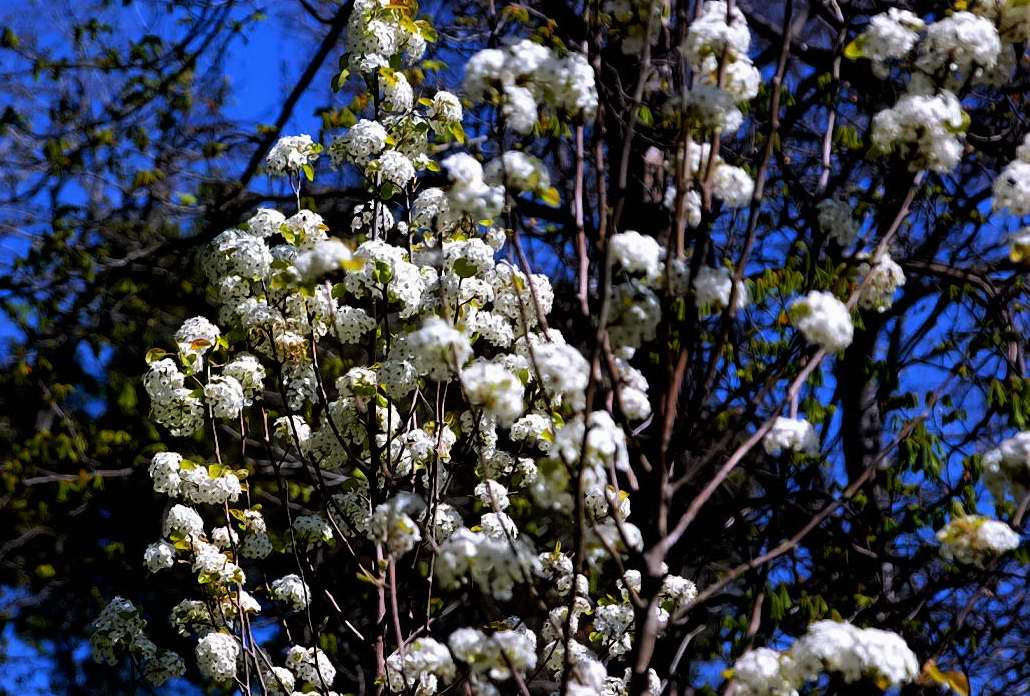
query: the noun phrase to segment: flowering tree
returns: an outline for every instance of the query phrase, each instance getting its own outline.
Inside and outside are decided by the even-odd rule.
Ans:
[[[441,38],[411,0],[358,0],[346,8],[345,57],[332,88],[358,87],[350,125],[320,144],[307,135],[281,137],[264,156],[264,170],[290,187],[283,205],[252,210],[199,254],[211,307],[146,353],[150,417],[168,437],[147,468],[163,510],[142,564],[172,599],[177,645],[155,644],[148,610],[118,596],[99,614],[91,642],[97,660],[130,666],[154,686],[192,670],[212,684],[254,693],[678,694],[724,686],[740,696],[944,687],[969,694],[969,673],[1000,694],[1027,678],[1019,653],[1030,616],[1007,596],[1024,591],[1026,554],[1019,548],[1030,482],[1024,347],[1026,283],[1020,271],[1030,243],[1018,220],[1030,213],[1030,141],[1014,105],[1027,78],[1021,52],[1030,34],[1030,6],[1012,0],[872,13],[830,2],[812,22],[788,0],[773,19],[725,1],[488,4],[459,88],[433,90],[421,83],[425,46]],[[325,160],[361,185],[348,227],[330,229],[308,193],[328,174]],[[700,674],[710,664],[728,667],[718,680]],[[766,57],[752,50],[752,31],[762,34]]]

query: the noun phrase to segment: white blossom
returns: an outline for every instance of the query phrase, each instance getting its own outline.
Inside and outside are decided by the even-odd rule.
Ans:
[[[733,286],[733,281],[730,271],[723,267],[714,268],[702,265],[693,281],[696,303],[700,306],[710,305],[720,309],[728,306]],[[749,300],[749,293],[742,281],[737,283],[737,294],[735,300],[735,308],[739,310],[745,307]]]
[[[425,502],[417,495],[405,492],[401,492],[375,508],[369,526],[369,537],[376,541],[385,543],[391,555],[399,556],[412,550],[422,538],[421,531],[416,519],[426,508]]]
[[[144,563],[147,569],[151,573],[155,573],[161,570],[170,568],[174,565],[175,555],[175,547],[167,542],[163,541],[158,541],[149,545],[145,551],[144,556]]]
[[[783,450],[802,453],[813,457],[819,453],[819,443],[818,438],[812,426],[807,420],[777,417],[772,427],[763,439],[763,445],[766,452],[772,456],[779,456]]]
[[[253,235],[262,238],[266,238],[280,233],[280,228],[284,224],[286,219],[284,215],[277,210],[268,208],[260,208],[255,213],[246,223],[247,230]]]
[[[735,6],[729,14],[729,22],[727,22],[727,4],[720,0],[708,0],[704,3],[700,17],[691,22],[686,38],[680,50],[692,65],[701,65],[705,58],[711,55],[722,57],[725,53],[729,61],[747,55],[750,44],[750,32],[745,18],[739,7]]]
[[[839,352],[851,344],[854,330],[848,309],[842,302],[829,293],[812,290],[806,296],[795,301],[789,308],[795,324],[809,342],[816,344],[829,352]]]
[[[271,594],[272,598],[285,604],[293,611],[302,611],[309,605],[311,595],[309,587],[299,575],[289,574],[271,582]]]
[[[890,257],[889,253],[883,253],[875,264],[871,266],[866,263],[860,265],[859,272],[864,278],[859,297],[859,305],[867,309],[874,309],[881,313],[887,310],[893,303],[896,290],[905,284],[906,278],[902,268]]]
[[[360,166],[364,165],[385,148],[388,135],[383,125],[377,121],[361,119],[342,136],[333,141],[329,148],[329,153],[334,165],[339,166],[346,161]]]
[[[416,370],[436,381],[445,381],[458,371],[471,355],[472,351],[467,338],[459,331],[437,317],[431,317],[425,321],[421,329],[409,334],[406,346],[411,353]]]
[[[352,257],[350,249],[339,239],[333,238],[320,241],[309,247],[299,252],[293,263],[302,279],[307,282],[316,280],[327,274],[340,270],[346,262],[350,261]]]
[[[524,388],[522,382],[508,370],[500,365],[480,358],[463,370],[461,376],[462,383],[467,397],[472,404],[480,405],[487,411],[495,416],[501,424],[511,424],[524,410],[523,398]]]
[[[658,278],[661,272],[661,262],[665,254],[664,250],[661,246],[653,237],[634,231],[627,231],[612,235],[609,241],[609,249],[613,260],[629,273],[637,273],[652,281]]]
[[[1019,149],[1018,157],[1007,165],[998,175],[993,184],[993,206],[995,210],[1008,209],[1011,214],[1017,216],[1024,216],[1030,214],[1030,134]]]
[[[240,646],[234,637],[224,633],[212,632],[201,638],[196,647],[196,655],[198,668],[206,676],[216,681],[223,682],[230,681],[237,673],[237,660],[240,654]]]
[[[284,663],[300,680],[320,687],[322,684],[331,685],[336,677],[336,669],[323,651],[317,648],[306,648],[295,645],[289,649]]]
[[[992,68],[996,63],[1001,50],[1001,41],[993,22],[965,11],[958,11],[929,24],[925,37],[920,43],[916,66],[929,73],[935,73],[942,70],[947,73],[955,73],[960,78],[973,67]]]
[[[451,681],[456,675],[456,667],[446,646],[431,638],[421,637],[406,645],[403,652],[395,652],[386,659],[387,677],[390,690],[395,693],[408,693],[411,688],[417,696],[431,696],[439,691],[442,684]]]
[[[817,207],[818,213],[818,222],[821,230],[833,239],[842,247],[848,247],[857,235],[859,230],[859,225],[852,215],[852,208],[847,202],[830,198],[820,201]]]
[[[901,637],[893,633],[873,628],[860,629],[850,624],[825,620],[811,624],[806,635],[799,640],[792,649],[791,654],[799,672],[809,678],[814,678],[822,671],[839,672],[848,684],[864,676],[882,679],[889,686],[896,686],[912,681],[919,672],[919,662]]]
[[[299,172],[306,165],[313,165],[317,160],[321,152],[321,146],[313,142],[310,136],[306,134],[295,136],[288,136],[279,139],[266,157],[266,166],[270,173],[280,175]]]
[[[938,531],[936,536],[941,545],[941,554],[943,558],[982,567],[990,559],[1017,548],[1020,544],[1020,537],[1006,523],[974,515],[953,518],[944,529]]]
[[[884,150],[895,150],[912,171],[927,169],[940,173],[951,172],[959,162],[963,152],[962,138],[967,125],[967,117],[957,97],[951,91],[943,90],[935,95],[909,93],[901,97],[895,106],[877,113],[872,121],[871,138],[874,145]]]
[[[921,19],[910,11],[896,8],[891,8],[886,12],[873,16],[868,27],[855,41],[854,45],[862,55],[872,61],[874,73],[882,79],[889,75],[891,62],[905,58],[913,49],[919,38],[919,33],[926,25]]]
[[[237,418],[241,412],[246,401],[242,385],[233,376],[213,376],[204,389],[205,400],[211,408],[214,417],[232,420]]]

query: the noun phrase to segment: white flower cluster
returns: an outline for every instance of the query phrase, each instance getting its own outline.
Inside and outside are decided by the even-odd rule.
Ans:
[[[766,647],[760,647],[746,652],[737,659],[733,666],[733,680],[736,686],[735,693],[741,696],[797,696],[798,692],[791,657]]]
[[[279,139],[275,144],[266,157],[266,167],[270,173],[279,175],[299,173],[305,166],[313,165],[318,159],[322,150],[321,146],[313,142],[310,135],[303,134],[295,136],[287,136]]]
[[[408,318],[419,311],[426,283],[418,267],[410,262],[408,253],[405,249],[390,245],[380,240],[371,240],[363,243],[355,250],[354,257],[364,262],[361,270],[348,273],[344,279],[344,287],[350,295],[358,299],[369,297],[385,297],[392,304],[400,305],[400,318]],[[363,329],[359,333],[364,333],[373,328],[374,324],[349,310],[343,310],[351,315],[346,321],[354,330]]]
[[[790,312],[795,325],[808,341],[832,353],[839,352],[852,343],[854,329],[847,306],[830,293],[812,290],[808,295],[793,302],[790,307]]]
[[[974,0],[970,4],[970,10],[976,14],[992,21],[997,27],[1002,40],[1008,43],[1025,42],[1030,39],[1030,7],[1020,0]]]
[[[686,119],[694,128],[723,133],[732,133],[739,129],[744,117],[736,104],[748,101],[758,95],[760,75],[749,58],[750,34],[743,12],[735,6],[730,11],[722,0],[707,0],[704,4],[700,16],[691,22],[681,50],[700,80],[684,96],[681,104],[671,103],[681,109]]]
[[[968,515],[954,518],[944,528],[938,531],[936,536],[941,545],[941,554],[944,559],[982,567],[989,560],[1019,547],[1020,536],[1006,524],[1002,522],[975,515]]]
[[[218,255],[215,260],[207,261],[213,266],[217,264],[219,271],[239,277],[241,285],[247,281],[260,281],[268,275],[273,261],[273,257],[261,234],[264,230],[258,225],[247,230],[235,229],[225,230],[215,238],[213,246]],[[257,234],[249,230],[257,230]]]
[[[414,101],[414,94],[413,89],[403,73],[382,69],[380,73],[384,93],[382,106],[385,111],[393,113],[405,112],[412,108]]]
[[[432,129],[437,132],[444,132],[456,125],[460,125],[463,115],[463,108],[459,98],[453,94],[441,90],[434,95],[431,105],[427,113]]]
[[[471,404],[481,406],[486,412],[495,417],[500,425],[511,425],[524,411],[523,393],[525,388],[519,378],[502,365],[482,359],[478,359],[462,372],[461,377],[466,396]]]
[[[772,427],[763,439],[763,447],[770,456],[779,456],[782,451],[798,452],[812,457],[819,453],[819,442],[817,434],[811,424],[806,419],[798,419],[777,417]]]
[[[294,266],[303,282],[310,282],[315,281],[326,275],[341,270],[352,257],[351,251],[340,239],[332,238],[325,240],[321,240],[299,252],[294,260]]]
[[[708,306],[718,309],[726,308],[729,304],[733,288],[733,279],[730,270],[724,267],[713,268],[708,266],[702,266],[693,280],[693,287],[695,294],[695,302],[700,307]],[[750,298],[748,289],[742,281],[737,283],[734,305],[736,310],[743,309],[748,303]]]
[[[441,683],[446,684],[456,677],[456,668],[447,646],[431,638],[425,637],[417,639],[405,646],[403,654],[396,651],[386,659],[387,677],[389,689],[395,693],[413,693],[419,696],[431,696],[439,691]]]
[[[316,686],[329,685],[335,680],[336,670],[326,654],[320,648],[305,648],[294,644],[288,651],[285,661],[286,666],[293,672],[296,677],[302,681]]]
[[[428,318],[420,329],[408,335],[406,345],[418,374],[427,376],[434,381],[445,381],[457,373],[472,355],[472,349],[466,336],[440,318]]]
[[[998,67],[1000,62],[1008,60],[1002,37],[993,18],[966,11],[950,13],[928,23],[909,11],[893,8],[884,13],[872,17],[868,29],[847,47],[849,57],[864,57],[871,60],[874,72],[879,78],[887,78],[892,65],[903,62],[911,57],[918,43],[918,51],[911,66],[920,72],[919,78],[929,77],[953,87],[958,86],[969,77],[978,78],[988,75],[992,81],[996,78],[990,73]]]
[[[365,119],[361,119],[350,128],[346,134],[335,139],[328,150],[335,166],[339,166],[344,162],[349,161],[358,165],[365,165],[385,149],[388,137],[386,129],[380,122]]]
[[[237,670],[237,663],[241,650],[236,638],[229,634],[218,632],[211,632],[200,639],[196,647],[197,664],[202,674],[217,682],[228,682],[235,677]]]
[[[144,378],[144,386],[151,400],[151,415],[155,421],[167,428],[173,436],[189,436],[202,427],[204,422],[204,412],[202,400],[191,390],[185,387],[185,376],[181,373],[173,360],[166,358],[153,362]]]
[[[504,190],[502,186],[488,184],[484,179],[483,167],[476,159],[466,153],[458,153],[443,160],[442,164],[453,184],[447,193],[448,206],[450,210],[467,214],[475,220],[490,219],[499,214],[503,206],[504,198]]]
[[[407,8],[391,3],[387,0],[356,0],[353,5],[347,29],[347,43],[350,69],[362,73],[373,73],[379,69],[389,67],[394,56],[402,58],[402,63],[411,64],[421,59],[425,52],[427,43],[434,35],[430,24],[424,20],[414,20]]]
[[[994,23],[990,20],[965,11],[958,11],[928,25],[925,38],[920,44],[916,66],[927,73],[942,75],[956,81],[965,78],[971,71],[994,68],[1002,49],[1001,41]]]
[[[1000,445],[984,454],[983,459],[983,480],[998,505],[1010,500],[1018,504],[1030,489],[1030,431],[1019,433],[1002,441]]]
[[[504,48],[492,48],[481,50],[470,58],[465,67],[464,89],[469,98],[476,102],[492,100],[500,103],[505,125],[519,134],[529,134],[538,120],[539,105],[545,105],[562,110],[571,116],[591,121],[596,113],[598,102],[593,70],[582,54],[574,53],[562,59],[545,46],[523,39]]]
[[[437,142],[462,141],[465,135],[461,125],[462,109],[460,101],[451,93],[440,91],[433,100],[421,99],[415,103],[412,88],[402,73],[381,67],[378,71],[384,94],[383,103],[384,110],[393,113],[378,120],[360,119],[342,135],[334,138],[328,149],[333,166],[340,167],[349,163],[361,170],[370,187],[389,199],[392,191],[409,189],[418,171],[427,168],[438,169],[431,156],[430,133],[435,134]],[[362,229],[375,217],[379,234],[395,225],[388,206],[376,202],[361,216],[355,215],[353,226],[355,231]]]
[[[1030,215],[1030,134],[1028,134],[1017,152],[1017,158],[1011,162],[1000,172],[993,185],[993,206],[995,210],[1008,209],[1011,214],[1017,216],[1023,216]]]
[[[858,221],[853,218],[851,206],[847,202],[830,198],[821,201],[817,207],[819,228],[842,248],[848,247],[858,234],[859,228]]]
[[[626,231],[612,235],[609,241],[609,249],[612,259],[629,274],[641,274],[648,283],[655,283],[663,270],[661,262],[665,255],[665,251],[653,237],[634,231]]]
[[[488,635],[478,629],[462,628],[452,633],[448,639],[448,646],[455,657],[466,664],[477,676],[488,675],[491,680],[502,681],[511,678],[513,671],[523,675],[535,668],[537,661],[536,647],[537,641],[535,634],[526,628],[522,627],[515,630],[501,630]]]
[[[866,309],[873,309],[881,313],[886,311],[893,303],[896,290],[905,284],[906,278],[902,268],[891,257],[889,253],[883,253],[878,260],[870,266],[866,261],[859,265],[858,272],[863,278],[859,298],[859,305]]]
[[[681,51],[692,65],[699,65],[709,56],[721,57],[725,53],[732,61],[747,56],[750,43],[750,33],[743,12],[736,5],[730,10],[725,2],[718,0],[709,0],[704,3],[700,17],[692,22]]]
[[[962,156],[964,134],[969,120],[955,94],[969,84],[1005,85],[1010,81],[1018,58],[1015,45],[1030,33],[1030,10],[1007,0],[985,0],[964,4],[956,11],[937,15],[932,20],[924,20],[906,10],[894,8],[873,17],[868,28],[847,47],[845,54],[852,58],[864,57],[871,59],[874,72],[881,78],[887,77],[894,64],[910,69],[908,89],[895,106],[880,112],[873,119],[871,136],[874,146],[883,151],[894,150],[905,160],[912,171],[927,169],[941,173],[953,171]]]
[[[895,106],[877,113],[872,121],[871,138],[873,145],[885,151],[895,150],[906,163],[911,171],[926,169],[944,174],[951,171],[958,165],[963,149],[963,136],[968,124],[968,117],[963,110],[957,97],[949,90],[942,90],[933,95],[911,91],[900,98]]]
[[[416,174],[415,166],[407,156],[397,150],[389,149],[381,153],[378,159],[374,161],[368,171],[374,171],[378,173],[381,182],[389,183],[398,188],[402,189],[406,187],[408,183],[414,179]]]
[[[149,545],[144,553],[144,565],[150,573],[155,573],[173,567],[176,554],[176,550],[173,545],[165,541],[158,541]]]
[[[271,585],[271,594],[272,598],[285,604],[292,611],[302,611],[307,607],[310,601],[310,589],[300,576],[292,573],[274,581]]]
[[[171,651],[160,649],[145,634],[146,623],[133,603],[121,597],[115,597],[102,611],[93,624],[90,642],[93,660],[115,666],[123,655],[130,655],[139,667],[148,683],[156,688],[169,679],[181,676],[185,673],[185,665],[179,655]]]
[[[520,539],[508,539],[503,529],[501,535],[490,535],[486,531],[474,532],[462,527],[449,536],[438,551],[435,574],[443,587],[452,589],[462,586],[467,576],[483,592],[502,601],[511,600],[515,584],[527,581],[532,577],[533,570],[540,561]],[[489,513],[491,520],[506,519],[497,517],[498,513]]]
[[[179,454],[172,452],[160,452],[153,457],[149,470],[155,492],[163,493],[173,498],[180,497],[191,503],[220,505],[226,502],[234,502],[240,497],[241,487],[238,476],[230,469],[215,465],[203,466],[182,458]]]
[[[243,410],[262,389],[265,376],[265,369],[254,356],[242,353],[224,367],[221,374],[212,374],[206,384],[199,382],[199,374],[203,366],[204,355],[217,345],[221,333],[219,328],[201,316],[186,320],[175,336],[179,351],[179,359],[186,373],[180,372],[179,367],[170,357],[152,361],[143,381],[151,401],[151,413],[155,420],[177,436],[190,436],[204,425],[205,402],[212,417],[233,420],[237,419]],[[197,381],[195,390],[186,387],[186,378]],[[257,237],[248,237],[263,246],[263,241]]]
[[[903,639],[896,634],[873,628],[862,629],[847,623],[824,620],[812,624],[805,635],[796,641],[789,651],[780,653],[767,648],[759,648],[745,653],[734,663],[733,678],[740,696],[796,696],[798,690],[805,682],[817,680],[822,673],[839,673],[847,684],[864,678],[889,687],[895,687],[912,681],[919,673],[918,661]]]
[[[754,190],[754,182],[750,175],[742,168],[726,163],[720,155],[712,156],[711,146],[708,142],[699,144],[688,140],[689,171],[693,177],[707,177],[711,167],[711,191],[713,196],[732,208],[744,207],[750,203]]]
[[[417,495],[406,492],[400,492],[392,498],[376,507],[369,524],[368,534],[371,539],[385,544],[386,548],[391,555],[399,556],[412,550],[423,538],[416,520],[426,508],[425,502]]]
[[[851,50],[869,59],[872,63],[874,73],[883,80],[888,77],[892,63],[908,56],[919,40],[919,33],[925,26],[923,20],[908,10],[891,8],[886,12],[871,17],[869,26],[851,45]]]

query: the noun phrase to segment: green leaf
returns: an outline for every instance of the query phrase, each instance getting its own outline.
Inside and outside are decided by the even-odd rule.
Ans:
[[[377,260],[375,263],[375,269],[373,275],[373,280],[380,284],[387,284],[393,277],[393,272],[391,267],[387,262]]]
[[[862,36],[860,36],[846,45],[844,52],[844,56],[851,60],[856,60],[864,57],[865,55],[863,47],[864,41]]]
[[[166,351],[159,348],[152,348],[145,353],[145,360],[148,365],[159,360],[170,354]]]
[[[640,123],[645,126],[650,127],[654,125],[654,118],[652,112],[648,106],[643,104],[637,107],[637,117]]]
[[[541,200],[552,207],[558,207],[561,202],[559,191],[554,187],[549,187],[541,192],[540,195]]]
[[[456,275],[457,275],[461,278],[470,278],[475,276],[478,270],[476,266],[470,262],[465,258],[459,258],[454,264],[453,269]]]
[[[9,27],[4,27],[2,34],[0,37],[0,48],[17,49],[20,45],[20,39],[14,31]]]
[[[349,77],[350,72],[348,68],[344,68],[332,79],[331,87],[334,92],[340,91],[344,86]]]
[[[314,170],[311,164],[303,164],[303,171],[305,175],[309,182],[314,181]]]
[[[961,696],[969,696],[970,692],[970,685],[967,676],[963,673],[959,671],[951,671],[945,672],[939,669],[934,660],[930,659],[923,666],[918,682],[925,685],[934,684],[947,687],[948,688]]]

